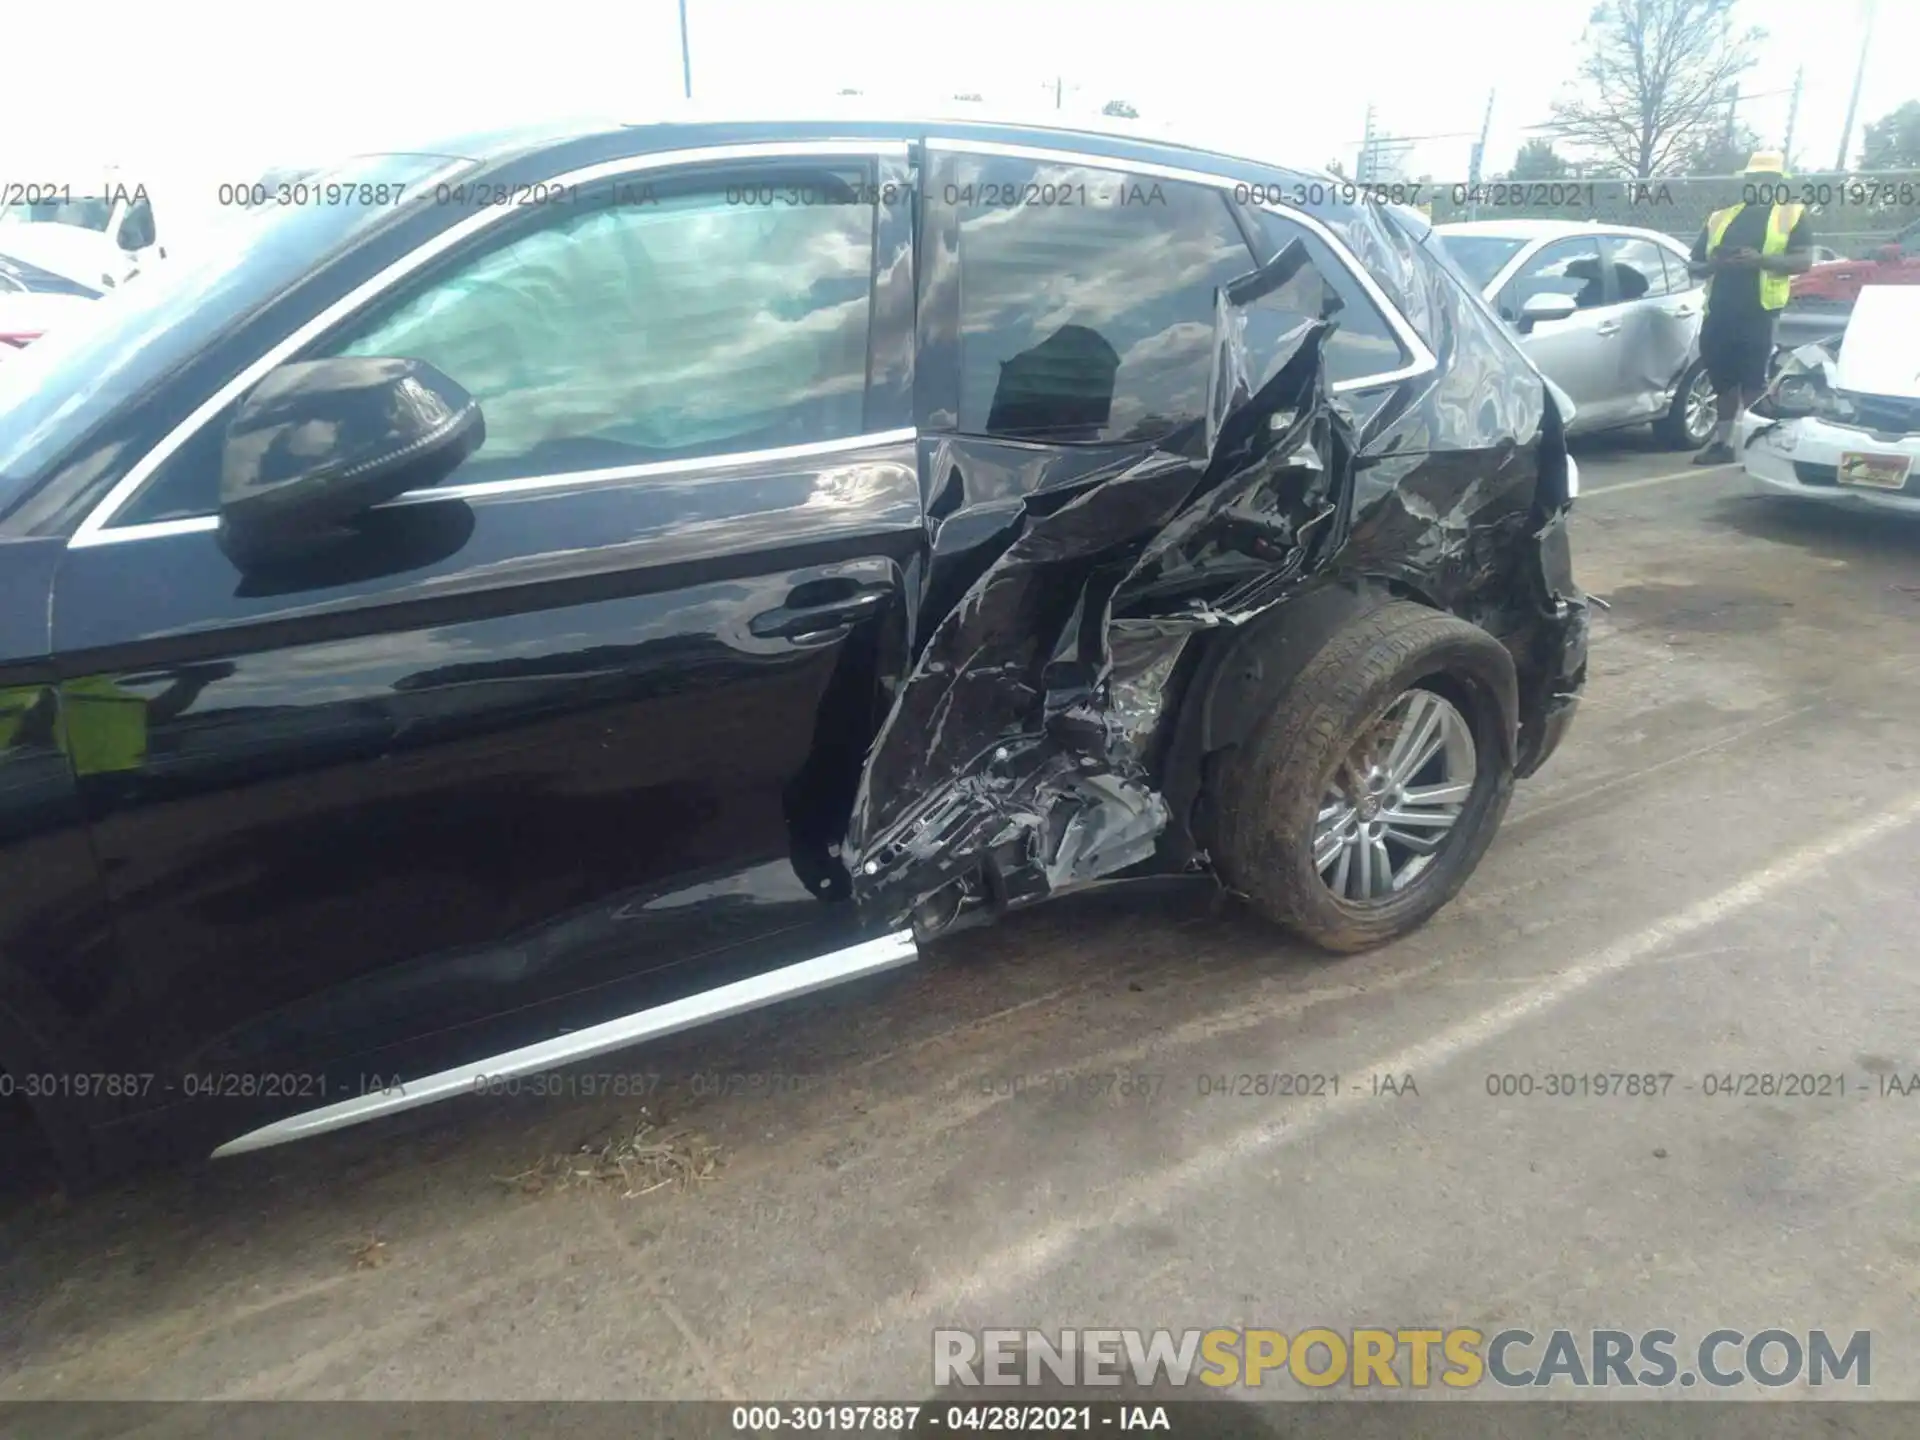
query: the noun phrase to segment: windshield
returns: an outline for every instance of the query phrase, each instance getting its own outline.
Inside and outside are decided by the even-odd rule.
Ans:
[[[1437,233],[1448,256],[1475,287],[1484,290],[1505,264],[1522,247],[1522,239],[1501,236],[1450,234],[1442,230]]]
[[[213,335],[238,322],[308,272],[323,257],[396,211],[391,199],[386,204],[272,205],[249,211],[210,235],[209,245],[196,259],[157,269],[110,293],[0,368],[0,506],[8,507],[39,472],[116,407],[189,359]],[[364,157],[329,175],[343,182],[402,185],[406,203],[423,204],[437,175],[472,163],[443,156],[410,154]]]
[[[105,231],[111,217],[111,206],[107,200],[99,197],[82,197],[60,201],[22,202],[0,207],[0,223],[46,223],[61,224],[94,231]]]

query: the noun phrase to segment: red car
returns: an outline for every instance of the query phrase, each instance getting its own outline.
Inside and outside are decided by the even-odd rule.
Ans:
[[[1863,287],[1870,285],[1920,284],[1920,220],[1904,228],[1891,243],[1881,246],[1874,259],[1842,260],[1815,265],[1792,280],[1791,300],[1851,305]]]

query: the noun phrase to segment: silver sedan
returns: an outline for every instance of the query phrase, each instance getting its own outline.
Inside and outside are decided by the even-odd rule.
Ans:
[[[1577,410],[1570,430],[1579,433],[1650,423],[1665,442],[1677,448],[1702,445],[1716,421],[1715,399],[1699,357],[1698,340],[1706,300],[1702,283],[1687,272],[1688,250],[1671,237],[1650,230],[1550,220],[1460,222],[1435,228],[1449,255],[1498,313],[1522,335],[1522,345],[1540,369],[1570,396]]]

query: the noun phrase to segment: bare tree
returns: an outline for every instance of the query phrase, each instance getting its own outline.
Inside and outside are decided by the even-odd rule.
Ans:
[[[1757,27],[1736,28],[1732,15],[1738,0],[1605,0],[1591,14],[1585,38],[1586,54],[1577,71],[1576,93],[1554,104],[1557,138],[1638,179],[1668,172],[1690,145],[1703,145],[1716,125],[1724,125],[1725,104],[1737,78],[1755,64],[1754,48],[1765,36]]]
[[[1737,122],[1730,126],[1723,120],[1720,124],[1694,138],[1680,148],[1676,157],[1676,172],[1694,176],[1731,176],[1739,173],[1760,145],[1758,134],[1743,123]]]

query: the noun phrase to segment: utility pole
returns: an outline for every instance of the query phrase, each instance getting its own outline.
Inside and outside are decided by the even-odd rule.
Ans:
[[[1728,104],[1725,144],[1728,150],[1732,150],[1736,136],[1736,116],[1740,95],[1737,84],[1730,88]]]
[[[1063,104],[1063,85],[1064,77],[1057,74],[1055,87],[1056,109],[1057,111],[1061,109]]]
[[[1496,91],[1490,89],[1479,137],[1471,149],[1469,171],[1469,219],[1477,219],[1479,211],[1478,196]]]
[[[1373,177],[1375,138],[1375,112],[1373,104],[1369,102],[1366,109],[1365,128],[1362,148],[1357,167],[1356,182],[1363,184],[1371,182]]]
[[[1783,153],[1783,164],[1789,172],[1794,168],[1793,155],[1793,146],[1804,77],[1804,66],[1796,68],[1796,75],[1791,94],[1790,104],[1784,139]]]
[[[1857,114],[1857,108],[1869,51],[1875,14],[1875,0],[1866,0],[1864,30],[1859,58],[1849,100],[1835,169],[1843,173],[1847,170],[1853,130]]]
[[[680,34],[682,45],[684,94],[686,99],[691,100],[691,72],[686,7],[686,0],[679,0],[679,14]]]

